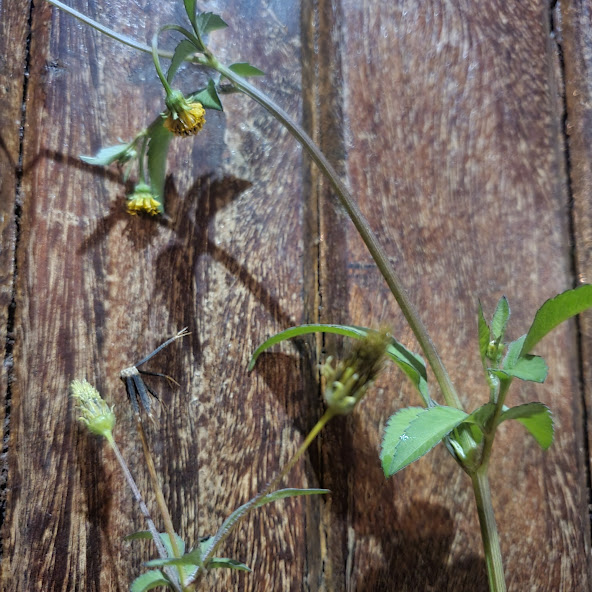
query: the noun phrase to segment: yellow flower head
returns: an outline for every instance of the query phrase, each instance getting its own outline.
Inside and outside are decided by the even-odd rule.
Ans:
[[[330,357],[321,369],[326,379],[326,387],[324,391],[324,399],[329,408],[339,414],[349,414],[361,399],[382,368],[382,363],[385,357],[386,349],[389,343],[389,337],[385,330],[377,332],[369,332],[367,336],[355,344],[354,348],[348,357],[333,369]]]
[[[85,380],[81,381],[75,380],[70,384],[71,396],[76,400],[77,406],[81,414],[80,419],[88,428],[92,433],[106,437],[108,439],[112,439],[112,430],[115,425],[116,419],[112,409],[101,397],[98,391],[89,383]]]
[[[162,210],[162,204],[152,195],[150,187],[143,183],[141,183],[136,186],[134,193],[128,196],[127,205],[127,210],[129,214],[136,215],[139,213],[145,213],[153,216],[159,214]]]
[[[197,102],[189,103],[180,91],[174,91],[166,100],[167,110],[164,115],[165,116],[164,127],[174,134],[180,136],[196,135],[202,128],[205,123],[205,111],[201,103]]]

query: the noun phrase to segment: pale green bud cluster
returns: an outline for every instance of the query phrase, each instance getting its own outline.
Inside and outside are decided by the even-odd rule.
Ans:
[[[324,398],[328,407],[336,413],[343,415],[350,413],[361,399],[380,371],[389,341],[389,335],[383,331],[370,333],[355,345],[350,355],[343,361],[339,362],[334,369],[331,364],[332,360],[331,356],[321,368],[321,372],[326,379],[326,386],[324,392]]]
[[[112,409],[101,397],[98,391],[89,383],[85,380],[81,381],[75,379],[71,384],[70,388],[72,397],[76,400],[77,407],[82,415],[78,419],[83,422],[92,433],[103,436],[108,439],[112,439],[112,431],[116,422],[116,418]]]

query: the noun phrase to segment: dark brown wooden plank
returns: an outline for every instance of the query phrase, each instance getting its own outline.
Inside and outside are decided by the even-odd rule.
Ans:
[[[163,354],[154,366],[174,376],[184,387],[176,391],[161,385],[167,410],[149,431],[176,526],[190,542],[215,530],[227,514],[263,487],[299,443],[309,423],[298,361],[263,365],[256,375],[246,375],[246,366],[254,345],[273,332],[302,321],[300,258],[299,151],[261,109],[243,99],[229,98],[227,116],[210,114],[205,131],[193,142],[175,142],[173,160],[177,163],[168,191],[169,225],[126,216],[123,206],[124,189],[118,175],[82,165],[77,156],[133,134],[162,108],[162,93],[149,58],[119,46],[43,3],[34,9],[29,123],[26,132],[23,225],[19,258],[17,363],[11,443],[10,500],[4,533],[7,549],[2,573],[5,590],[125,590],[150,554],[146,546],[121,543],[124,535],[144,526],[109,452],[77,425],[66,391],[71,378],[87,376],[118,406],[120,443],[144,492],[148,486],[118,372],[185,325],[193,335]],[[212,576],[220,589],[236,589],[299,589],[306,560],[304,521],[287,520],[310,502],[290,501],[253,514],[223,552],[249,562],[257,575],[236,574]],[[227,3],[219,8],[235,30],[217,37],[223,59],[250,59],[271,74],[263,84],[297,117],[299,112],[298,11],[294,4],[277,15],[263,5],[252,2],[246,15]],[[173,14],[168,7],[76,3],[77,8],[139,39],[148,39],[159,25],[181,19],[181,4]],[[290,481],[301,486],[313,481],[298,467]],[[243,36],[240,47],[230,41],[239,30]]]
[[[385,320],[405,343],[414,343],[364,248],[345,218],[335,213],[324,182],[307,166],[302,169],[297,147],[261,109],[240,97],[227,97],[225,116],[208,115],[208,125],[194,141],[174,143],[168,193],[169,224],[127,217],[123,210],[124,188],[118,175],[81,165],[77,156],[134,134],[163,104],[149,57],[128,51],[43,4],[35,6],[20,244],[9,490],[2,586],[6,590],[125,590],[150,554],[146,546],[121,543],[122,536],[143,526],[110,453],[77,426],[66,395],[71,378],[87,376],[118,406],[118,437],[143,490],[149,489],[118,372],[185,325],[193,334],[161,355],[152,366],[173,375],[184,388],[160,387],[167,407],[149,432],[176,526],[190,541],[214,531],[229,512],[262,487],[323,411],[317,394],[315,340],[288,346],[264,358],[250,377],[244,371],[253,347],[272,332],[308,319],[376,325]],[[477,297],[490,312],[501,293],[508,295],[515,316],[511,337],[518,337],[542,300],[572,284],[568,252],[567,185],[562,158],[560,86],[546,12],[538,6],[385,3],[303,3],[300,21],[298,3],[209,3],[232,27],[214,38],[214,49],[226,60],[249,59],[269,74],[257,82],[298,119],[301,81],[305,85],[303,119],[325,151],[344,172],[419,305],[437,311],[425,318],[465,399],[485,400],[476,347],[475,313]],[[392,411],[417,400],[399,374],[388,372],[353,417],[336,421],[288,480],[292,486],[323,485],[333,489],[328,498],[281,503],[253,514],[223,551],[252,565],[253,574],[212,574],[207,584],[218,590],[485,590],[486,581],[474,506],[467,481],[441,449],[385,484],[377,459],[380,431]],[[493,484],[510,590],[583,590],[589,587],[587,506],[582,410],[578,391],[576,341],[572,326],[551,336],[539,349],[551,364],[546,386],[513,390],[512,404],[538,398],[553,407],[561,431],[555,447],[544,456],[517,427],[507,426],[497,447]],[[76,7],[136,38],[148,40],[156,26],[182,17],[180,7],[79,2]],[[344,351],[341,341],[327,338],[324,348],[332,354]],[[196,82],[187,74],[180,79],[191,88]]]
[[[508,4],[369,2],[320,3],[318,13],[332,15],[333,21],[320,18],[316,37],[331,46],[318,54],[317,65],[331,85],[340,66],[343,73],[343,114],[349,125],[333,158],[344,163],[351,185],[416,301],[464,399],[471,408],[487,400],[477,354],[476,313],[478,297],[491,315],[497,298],[506,293],[514,314],[509,336],[518,338],[543,300],[571,286],[566,182],[561,131],[560,81],[556,77],[556,50],[549,37],[548,15],[543,6]],[[323,517],[329,529],[329,589],[400,590],[486,590],[487,584],[471,487],[442,448],[385,484],[376,459],[380,432],[388,416],[399,407],[419,402],[401,377],[395,374],[384,379],[356,417],[333,428],[322,447],[327,469],[322,482],[334,490]],[[539,399],[553,407],[559,435],[553,449],[544,455],[516,426],[504,426],[491,472],[509,590],[584,590],[589,588],[587,493],[582,449],[584,425],[578,385],[577,344],[573,327],[564,327],[541,344],[540,353],[548,359],[552,371],[544,387],[515,384],[509,404]],[[388,322],[404,343],[414,343],[368,255],[348,223],[331,215],[332,205],[324,206],[322,291],[323,319],[336,322],[347,319],[361,325]],[[342,126],[341,112],[322,100],[316,108],[319,134]],[[335,282],[347,285],[348,302],[335,297]],[[332,245],[339,254],[336,260],[329,252]],[[339,140],[328,139],[327,146],[339,145]]]
[[[2,403],[2,422],[4,435],[8,435],[10,407],[10,376],[12,368],[12,347],[14,338],[12,312],[12,295],[15,270],[14,265],[14,252],[19,210],[18,195],[20,180],[19,156],[20,152],[20,130],[23,114],[22,110],[24,88],[26,83],[28,19],[29,6],[27,2],[19,5],[0,2],[0,12],[2,16],[0,23],[0,98],[2,106],[0,113],[0,343],[4,344],[3,363],[0,369],[0,399]],[[0,474],[0,508],[5,506],[7,469],[5,456],[3,453]]]
[[[560,3],[556,9],[556,30],[563,52],[563,60],[565,76],[566,128],[568,140],[571,190],[573,198],[573,221],[576,268],[579,281],[590,282],[592,277],[592,58],[590,50],[592,31],[590,25],[592,5],[589,1],[570,3]],[[590,450],[592,427],[592,366],[591,362],[592,350],[592,317],[589,313],[581,316],[579,324],[583,375],[583,393],[587,411],[587,428],[588,436],[586,452],[590,463]],[[590,488],[590,467],[587,472],[588,486]],[[590,554],[588,545],[588,558]]]

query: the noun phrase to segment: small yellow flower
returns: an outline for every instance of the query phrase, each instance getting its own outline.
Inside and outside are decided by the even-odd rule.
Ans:
[[[164,127],[174,134],[180,136],[196,135],[202,128],[205,123],[205,111],[202,104],[198,102],[191,102],[190,104],[180,91],[173,91],[166,99],[167,110],[164,114],[165,118]]]
[[[139,213],[145,213],[153,216],[159,214],[162,210],[162,204],[152,195],[150,187],[145,184],[141,183],[136,186],[134,193],[128,196],[127,205],[127,212],[132,215],[136,215]]]
[[[115,425],[116,419],[112,409],[101,397],[98,391],[89,383],[85,380],[81,381],[75,379],[71,384],[70,388],[72,397],[76,400],[77,406],[82,415],[79,419],[84,423],[92,433],[103,436],[109,440],[112,439],[112,430]]]
[[[321,368],[322,372],[326,379],[326,387],[324,391],[324,399],[329,408],[338,414],[344,415],[350,413],[365,394],[368,388],[381,370],[387,347],[389,343],[389,337],[386,331],[369,332],[367,336],[355,344],[354,348],[348,357],[333,369],[330,357]]]

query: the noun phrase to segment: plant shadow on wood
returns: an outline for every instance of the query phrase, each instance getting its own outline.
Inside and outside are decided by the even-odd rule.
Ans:
[[[400,513],[382,526],[378,526],[378,532],[372,532],[373,536],[378,536],[384,560],[373,562],[366,570],[361,570],[363,581],[356,589],[362,592],[440,592],[466,590],[474,592],[488,592],[485,561],[476,554],[466,554],[466,558],[453,564],[448,561],[454,537],[455,523],[447,508],[417,499],[412,499],[405,514]]]
[[[356,543],[355,552],[358,563],[367,564],[359,570],[359,579],[355,589],[364,592],[439,592],[465,590],[476,592],[488,592],[485,561],[479,556],[480,548],[473,553],[465,552],[461,561],[450,564],[451,549],[455,541],[456,522],[449,509],[440,504],[428,501],[429,491],[416,490],[410,491],[393,477],[386,481],[380,465],[373,427],[355,415],[350,421],[332,426],[337,432],[336,436],[345,444],[339,448],[335,442],[330,446],[337,465],[347,467],[347,475],[341,478],[347,480],[350,490],[334,490],[332,507],[335,521],[347,522],[354,530]],[[374,551],[375,547],[379,549],[379,561]],[[323,486],[331,488],[329,484],[323,482]],[[328,479],[335,478],[329,472]]]
[[[387,487],[378,462],[378,453],[369,441],[357,440],[354,448],[351,419],[336,420],[326,431],[321,454],[309,454],[316,485],[331,489],[331,525],[344,548],[347,543],[347,517],[353,515],[353,528],[362,546],[365,537],[370,537],[379,543],[382,555],[387,560],[370,562],[357,589],[365,591],[471,590],[478,592],[487,590],[484,561],[476,555],[470,556],[461,564],[449,565],[447,561],[454,536],[455,523],[446,508],[420,501],[413,503],[413,518],[396,514],[393,509],[393,488]],[[169,311],[169,322],[175,326],[187,326],[192,333],[194,363],[199,364],[201,359],[199,303],[208,298],[208,269],[200,277],[199,260],[203,255],[220,264],[248,290],[282,329],[293,326],[295,322],[261,281],[255,278],[238,258],[218,245],[211,223],[217,213],[230,204],[251,185],[250,181],[229,176],[220,179],[205,175],[198,178],[184,197],[180,198],[170,177],[167,182],[166,201],[170,219],[159,222],[172,230],[174,237],[157,255],[154,271],[156,280],[149,299]],[[305,339],[294,339],[293,343],[299,354],[294,356],[274,353],[262,355],[255,370],[282,404],[296,429],[304,436],[312,426],[322,409],[317,373],[312,362],[313,355]],[[101,242],[118,220],[127,219],[126,233],[133,238],[133,246],[140,250],[161,239],[153,218],[128,218],[120,201],[111,206],[109,214],[100,221],[95,230],[84,242],[80,250],[84,251]],[[181,355],[164,352],[167,373],[175,377],[183,374]],[[347,460],[354,456],[359,467],[359,456],[365,457],[364,466],[369,467],[363,484],[352,479],[352,463]],[[355,503],[356,492],[352,495],[352,484],[374,495],[374,501],[360,510]],[[322,459],[332,457],[345,469],[338,474],[325,470]],[[428,524],[431,529],[423,534],[416,530]],[[298,483],[288,482],[283,486],[298,486]],[[432,534],[434,523],[441,525]]]

